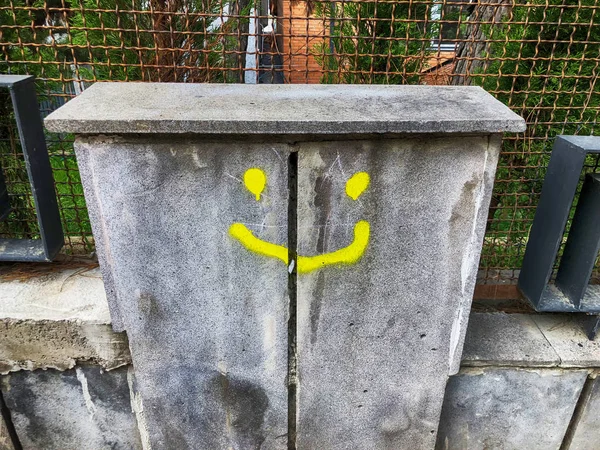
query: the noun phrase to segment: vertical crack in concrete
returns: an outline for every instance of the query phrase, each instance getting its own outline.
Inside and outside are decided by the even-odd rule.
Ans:
[[[531,316],[530,319],[540,332],[550,348],[551,348],[555,355],[558,360],[558,363],[552,366],[559,367],[561,367],[563,363],[562,357],[558,351],[554,346],[550,340],[549,340],[541,326],[538,324],[534,317],[536,316]]]
[[[288,257],[289,264],[288,275],[289,312],[288,321],[288,441],[288,450],[296,450],[296,426],[297,404],[297,351],[296,347],[297,339],[297,240],[298,228],[297,224],[298,190],[298,152],[292,152],[289,157],[288,162]]]

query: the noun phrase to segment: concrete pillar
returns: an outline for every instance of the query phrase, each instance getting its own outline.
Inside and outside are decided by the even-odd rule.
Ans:
[[[465,325],[467,321],[498,153],[499,139],[482,136],[387,139],[300,144],[299,152],[299,253],[311,255],[327,253],[346,247],[356,233],[356,224],[369,223],[369,242],[360,260],[353,264],[336,265],[302,275],[298,279],[298,304],[299,448],[356,449],[425,449],[433,447],[447,376],[458,367]],[[356,200],[347,194],[349,183],[360,173],[369,174],[370,183]]]
[[[288,275],[278,260],[257,257],[243,248],[228,232],[233,223],[243,223],[265,238],[283,245],[287,245],[287,148],[278,144],[267,146],[250,143],[220,142],[218,138],[198,140],[174,137],[142,136],[120,136],[116,138],[80,137],[75,144],[86,192],[96,216],[94,233],[101,236],[104,265],[114,283],[115,298],[111,301],[129,338],[139,391],[142,397],[153,449],[168,448],[283,448],[287,431],[287,355]],[[268,175],[268,183],[259,200],[243,186],[245,169],[260,166]]]
[[[478,87],[448,88],[413,86],[192,85],[123,83],[97,84],[45,119],[50,131],[76,133],[76,148],[113,319],[127,332],[152,448],[296,448],[309,449],[433,448],[447,377],[458,369],[502,131],[523,131],[525,122]]]

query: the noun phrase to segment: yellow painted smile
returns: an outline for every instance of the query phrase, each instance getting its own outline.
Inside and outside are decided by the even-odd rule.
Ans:
[[[354,227],[354,239],[348,246],[333,252],[312,256],[306,256],[298,255],[297,260],[297,273],[307,273],[329,265],[352,264],[357,262],[363,255],[368,245],[370,234],[370,224],[365,221],[358,221]],[[261,255],[278,259],[288,265],[288,248],[257,238],[243,223],[233,223],[229,229],[230,235],[239,241],[248,250]],[[255,168],[251,168],[244,173],[244,183],[246,187],[255,197],[259,202],[260,196],[266,185],[266,176],[262,170]],[[346,194],[356,201],[369,185],[370,177],[366,172],[357,172],[346,182]]]

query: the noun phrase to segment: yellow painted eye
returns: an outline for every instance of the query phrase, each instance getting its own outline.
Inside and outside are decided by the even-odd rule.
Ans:
[[[360,195],[365,191],[368,186],[370,182],[370,178],[368,173],[364,172],[357,172],[347,181],[346,186],[346,194],[354,200],[357,200]]]
[[[251,193],[255,195],[257,201],[260,201],[260,196],[264,189],[266,185],[266,177],[265,173],[261,169],[255,168],[249,168],[244,174],[244,183],[246,187]]]

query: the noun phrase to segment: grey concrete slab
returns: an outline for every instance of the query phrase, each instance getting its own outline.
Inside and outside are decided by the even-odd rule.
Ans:
[[[530,315],[522,314],[488,313],[475,313],[471,312],[462,357],[462,366],[509,366],[532,367],[547,367],[558,366],[560,362],[559,357],[538,327]]]
[[[89,361],[110,369],[131,363],[126,333],[116,333],[111,329],[109,312],[99,269],[95,267],[83,267],[76,269],[61,270],[19,280],[0,280],[0,374],[23,369],[29,370],[53,368],[62,370],[74,367],[80,361]]]
[[[506,450],[559,450],[587,375],[587,371],[579,370],[545,369],[525,370],[513,368],[485,368],[483,369],[467,369],[450,379],[446,392],[436,446],[436,450],[478,450],[483,449]]]
[[[90,323],[108,324],[112,321],[107,306],[102,277],[98,267],[85,267],[53,271],[39,276],[31,276],[24,279],[12,279],[6,280],[0,279],[0,319],[29,320],[77,320]]]
[[[135,417],[131,409],[126,367],[107,372],[98,367],[78,367],[64,372],[52,370],[28,372],[24,371],[0,377],[0,386],[18,436],[24,450],[87,450],[112,449],[133,450],[142,449]]]
[[[347,85],[280,85],[133,83],[97,83],[79,96],[48,116],[44,123],[50,131],[86,134],[157,133],[251,134],[277,134],[324,135],[370,133],[477,133],[483,134],[525,131],[525,121],[479,87]]]
[[[335,259],[352,241],[361,242],[360,231],[355,235],[355,224],[365,221],[370,229],[366,248],[345,250],[351,258],[361,256],[357,261],[327,265],[298,276],[298,449],[426,449],[433,448],[447,377],[458,368],[474,286],[500,141],[486,137],[440,138],[314,143],[299,144],[298,232],[299,272],[303,271],[302,257],[325,254]],[[355,201],[350,195],[355,191],[346,184],[360,172],[369,174],[370,184]]]
[[[287,146],[278,144],[248,143],[167,138],[99,138],[77,139],[75,146],[79,164],[87,175],[83,180],[88,205],[95,210],[94,232],[102,227],[103,245],[97,249],[112,276],[111,287],[122,324],[128,333],[136,378],[152,449],[239,448],[287,448],[287,361],[288,275],[285,263],[250,251],[229,232],[233,224],[241,224],[261,238],[282,246],[287,246],[287,213],[288,209]],[[259,202],[246,188],[242,179],[249,168],[258,168],[264,171],[266,183]]]
[[[568,446],[567,450],[598,450],[600,447],[600,378],[590,380],[591,386],[585,394],[586,398],[581,410]]]
[[[584,330],[583,321],[586,318],[577,314],[542,314],[531,316],[540,329],[548,341],[561,359],[560,367],[600,367],[600,339],[593,340],[589,340]]]

